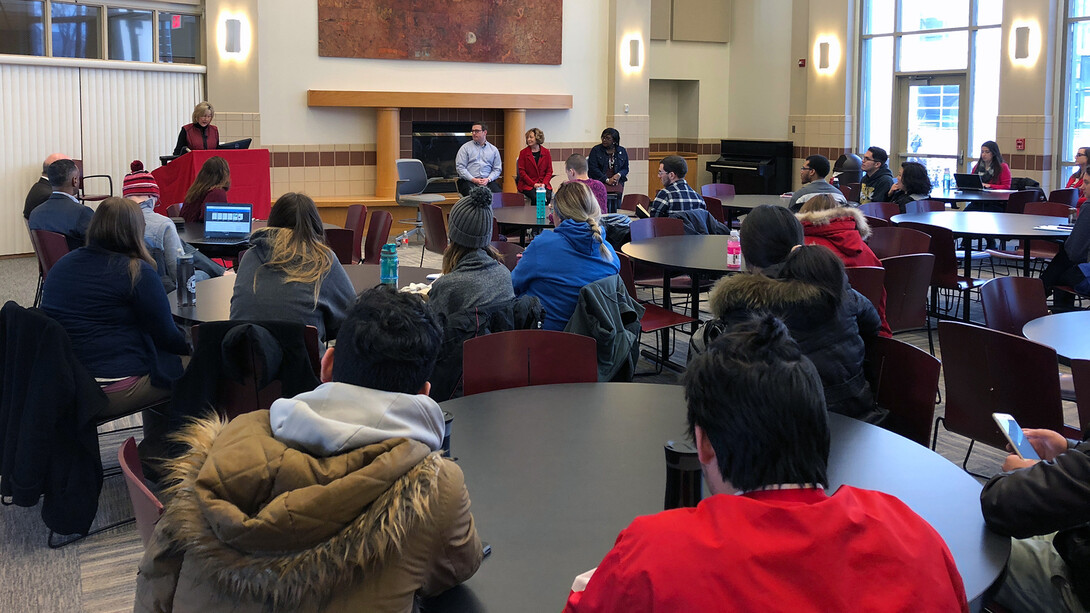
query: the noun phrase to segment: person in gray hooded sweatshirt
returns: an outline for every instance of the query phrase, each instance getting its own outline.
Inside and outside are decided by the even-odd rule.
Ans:
[[[363,293],[343,322],[336,347],[326,350],[321,366],[322,385],[312,391],[274,401],[270,410],[246,413],[227,423],[214,416],[194,423],[180,434],[190,451],[169,464],[172,496],[146,548],[137,579],[136,611],[413,611],[415,596],[439,593],[471,577],[484,558],[461,469],[439,453],[444,433],[443,413],[427,392],[443,333],[420,297],[381,286]]]

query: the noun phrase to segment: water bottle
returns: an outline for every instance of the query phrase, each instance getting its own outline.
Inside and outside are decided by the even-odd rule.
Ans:
[[[380,256],[380,280],[381,284],[390,286],[396,290],[398,287],[398,272],[399,262],[396,243],[388,243],[383,246]]]
[[[179,307],[190,307],[195,306],[196,292],[196,284],[194,264],[194,258],[192,254],[185,254],[178,257],[176,266],[177,276],[177,287],[176,291],[177,299],[177,303]]]
[[[702,472],[697,451],[692,445],[682,441],[667,441],[664,447],[667,470],[666,485],[664,494],[664,510],[686,507],[696,507],[702,499]]]
[[[948,169],[944,173],[942,185],[945,192],[951,190],[951,175]]]
[[[536,190],[536,211],[537,221],[541,222],[546,219],[546,191],[544,187],[538,187]]]
[[[397,247],[403,246],[408,247],[409,234],[407,230],[401,234],[396,240]]]
[[[738,230],[732,230],[727,245],[727,270],[741,270],[741,255],[740,236]]]

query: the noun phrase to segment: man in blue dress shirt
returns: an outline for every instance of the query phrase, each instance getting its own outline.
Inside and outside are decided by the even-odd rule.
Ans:
[[[502,162],[498,149],[487,141],[487,127],[484,123],[478,122],[472,125],[472,140],[463,144],[456,156],[456,170],[461,178],[458,182],[458,190],[463,196],[468,194],[471,188],[476,185],[487,186],[494,194],[501,191],[499,180],[502,170]]]

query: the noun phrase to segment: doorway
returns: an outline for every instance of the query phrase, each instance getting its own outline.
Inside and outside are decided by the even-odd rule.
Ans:
[[[956,173],[965,172],[969,133],[969,100],[966,75],[961,73],[932,76],[903,76],[898,78],[898,114],[896,127],[895,158],[890,165],[895,175],[899,172],[900,163],[907,161],[919,162],[925,166],[934,187],[944,186],[943,179]]]

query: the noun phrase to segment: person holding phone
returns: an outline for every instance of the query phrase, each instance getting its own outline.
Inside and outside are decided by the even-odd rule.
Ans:
[[[1090,442],[1077,443],[1054,431],[1043,429],[1022,429],[1023,434],[1041,460],[1024,459],[1016,453],[1010,454],[1003,463],[1003,473],[994,477],[984,486],[981,496],[982,513],[989,528],[1001,534],[1014,537],[1005,580],[995,595],[994,601],[1013,611],[1085,611],[1090,608],[1090,524]]]

